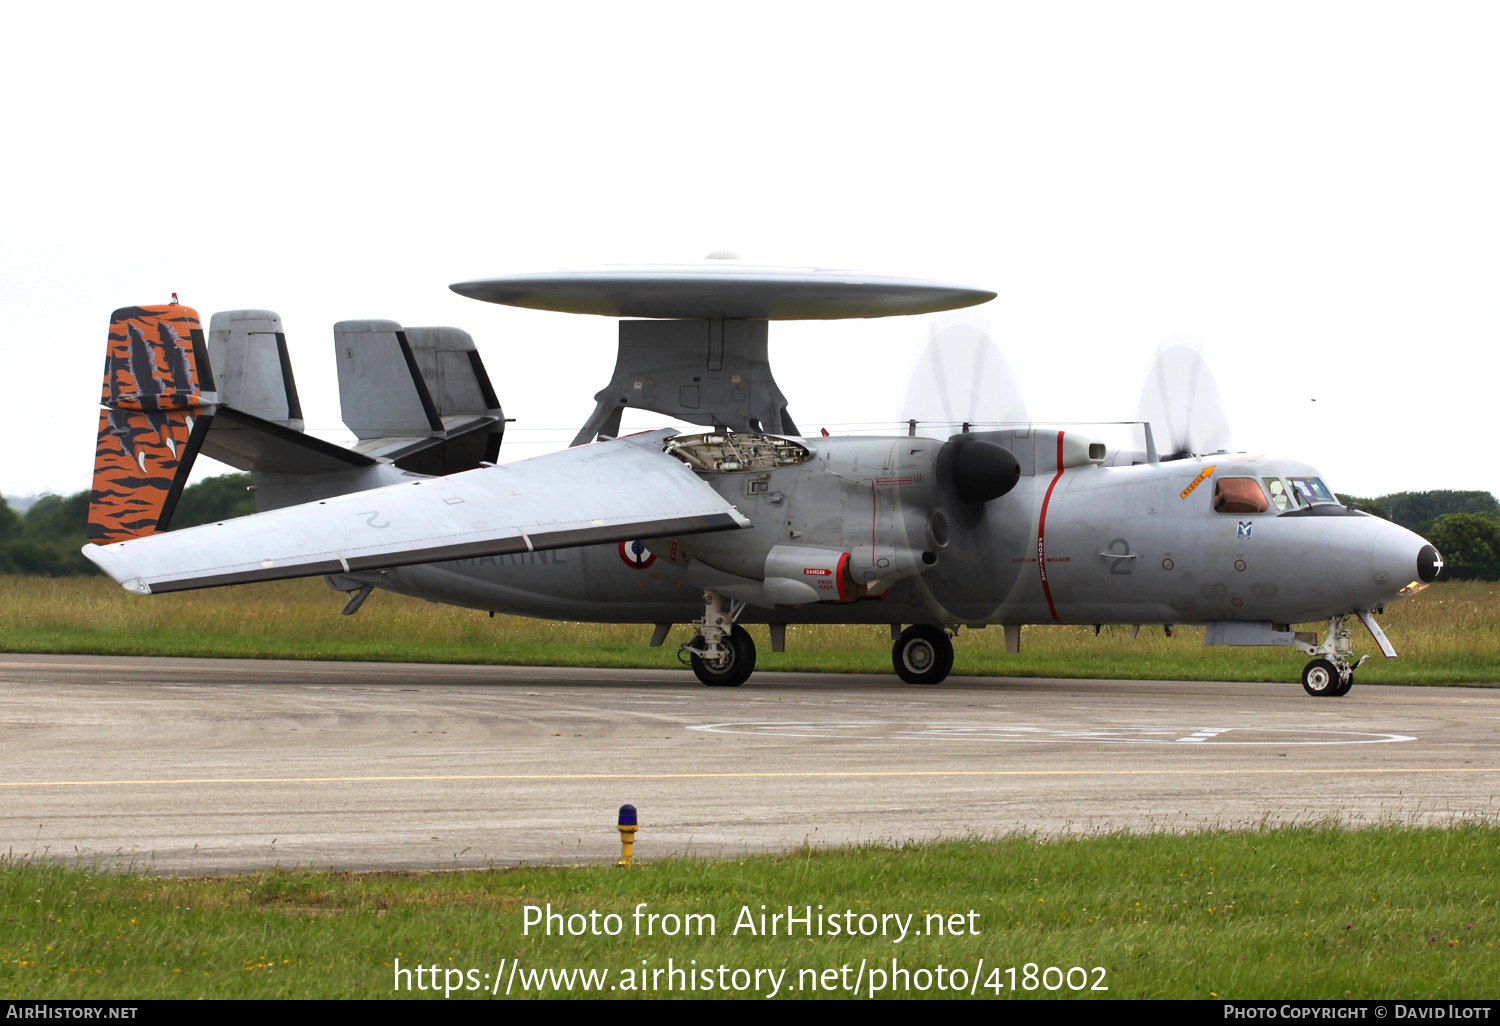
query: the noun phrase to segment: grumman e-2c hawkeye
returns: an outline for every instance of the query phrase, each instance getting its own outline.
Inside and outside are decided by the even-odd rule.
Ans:
[[[1341,505],[1312,465],[1237,452],[1162,460],[1146,427],[1144,451],[1114,450],[1076,430],[1027,426],[933,437],[803,437],[766,359],[769,321],[921,314],[985,303],[994,293],[935,282],[832,271],[722,265],[559,272],[456,284],[456,293],[493,303],[621,318],[616,370],[570,450],[496,466],[505,417],[471,338],[456,328],[406,328],[392,321],[346,321],[334,326],[344,420],[360,441],[352,450],[306,436],[279,318],[266,310],[216,313],[205,338],[195,310],[175,304],[117,310],[111,323],[87,557],[138,595],[317,574],[349,594],[352,613],[374,587],[481,610],[564,620],[654,624],[653,647],[678,623],[694,628],[683,650],[703,684],[738,686],[752,674],[757,653],[745,623],[767,624],[774,652],[783,650],[788,623],[891,624],[895,672],[908,683],[936,683],[949,675],[958,627],[1000,624],[1014,653],[1024,624],[1205,624],[1209,645],[1284,645],[1311,655],[1302,683],[1310,695],[1344,695],[1353,682],[1351,619],[1362,621],[1386,656],[1395,654],[1371,614],[1433,581],[1442,567],[1437,550],[1409,530]],[[198,452],[252,472],[259,514],[164,534],[177,495]],[[694,435],[667,428],[616,438],[625,407],[651,410],[708,429]],[[1326,620],[1326,636],[1291,631],[1290,624]]]

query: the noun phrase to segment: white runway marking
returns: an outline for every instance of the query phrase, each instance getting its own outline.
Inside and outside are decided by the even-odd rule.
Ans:
[[[1386,733],[1257,727],[1107,726],[1087,726],[969,723],[947,724],[913,724],[890,721],[819,721],[797,722],[750,721],[692,725],[688,729],[707,732],[824,739],[942,741],[975,742],[1182,744],[1249,746],[1290,746],[1368,744],[1414,741],[1414,736]]]
[[[1207,728],[1198,731],[1191,735],[1177,739],[1180,742],[1201,742],[1212,738],[1220,734],[1227,733],[1231,728]]]

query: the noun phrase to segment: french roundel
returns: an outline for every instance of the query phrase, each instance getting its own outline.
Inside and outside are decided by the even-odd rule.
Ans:
[[[637,570],[643,570],[653,564],[656,558],[639,540],[618,543],[618,549],[621,559],[627,566]]]

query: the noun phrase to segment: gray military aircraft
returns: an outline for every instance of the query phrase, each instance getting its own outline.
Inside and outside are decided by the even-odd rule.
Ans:
[[[1443,564],[1435,548],[1410,531],[1342,504],[1310,464],[1243,452],[1159,452],[1148,422],[1142,450],[1112,449],[1080,429],[1025,425],[923,437],[916,427],[889,436],[805,437],[795,426],[767,359],[769,321],[923,314],[986,303],[995,293],[943,283],[828,270],[762,268],[717,261],[704,266],[609,268],[514,276],[453,284],[455,293],[492,303],[620,318],[617,365],[569,450],[498,466],[505,417],[471,337],[456,328],[406,328],[388,320],[343,321],[334,327],[344,421],[360,441],[349,449],[306,435],[279,317],[265,310],[215,313],[205,337],[195,311],[177,304],[116,310],[111,327],[87,556],[130,592],[145,594],[322,574],[355,612],[374,587],[481,610],[564,620],[654,624],[650,645],[660,646],[675,623],[693,627],[681,650],[704,685],[738,686],[752,675],[757,651],[745,623],[767,624],[773,651],[783,651],[788,623],[890,624],[895,672],[908,683],[938,683],[950,673],[958,628],[1002,625],[1008,651],[1018,652],[1023,624],[1206,626],[1208,645],[1282,645],[1311,655],[1301,681],[1311,696],[1343,696],[1353,684],[1352,620],[1363,622],[1386,657],[1396,655],[1372,614],[1434,581]],[[252,473],[259,514],[163,534],[193,458],[200,452]],[[651,410],[707,430],[658,429],[617,438],[625,408]],[[1326,620],[1324,639],[1290,625]]]

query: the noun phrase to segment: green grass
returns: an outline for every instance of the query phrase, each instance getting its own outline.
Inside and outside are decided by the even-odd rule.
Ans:
[[[972,970],[984,959],[978,996],[995,996],[983,983],[1004,982],[1000,995],[1132,998],[1492,998],[1500,927],[1500,826],[1471,824],[1450,828],[1348,830],[1329,825],[1171,835],[943,841],[888,848],[801,850],[783,856],[717,860],[666,860],[620,869],[610,867],[368,875],[305,871],[184,879],[102,872],[21,858],[0,866],[0,995],[25,998],[392,997],[395,962],[492,973],[518,958],[520,970],[600,968],[617,985],[625,972],[697,960],[698,967],[788,970],[783,987],[796,985],[801,971],[866,966]],[[908,915],[919,929],[928,913],[974,915],[978,935],[886,937],[764,937],[732,932],[742,906],[759,915],[760,905]],[[550,904],[560,913],[617,913],[624,928],[617,937],[523,934],[524,906]],[[1103,968],[1107,990],[1012,992],[1028,963],[1062,967]],[[631,912],[643,901],[649,913],[713,913],[718,927],[713,937],[634,936]]]
[[[648,649],[649,627],[549,622],[486,614],[383,593],[374,594],[356,617],[338,616],[345,599],[318,580],[298,580],[139,598],[100,578],[0,577],[0,651],[666,668],[679,667],[674,650],[688,630],[680,626],[662,649]],[[1138,641],[1129,642],[1127,628],[1107,628],[1097,638],[1088,627],[1027,627],[1019,656],[1006,655],[1001,630],[961,631],[954,673],[963,675],[1295,681],[1305,659],[1286,649],[1204,647],[1201,629],[1178,628],[1171,640],[1158,628],[1144,628]],[[1362,629],[1356,626],[1356,651],[1376,654],[1358,673],[1365,683],[1487,683],[1500,681],[1500,584],[1457,582],[1436,585],[1408,600],[1390,606],[1382,620],[1401,658],[1383,660]],[[786,654],[773,654],[763,628],[755,627],[760,669],[890,673],[890,640],[885,626],[789,627]]]

